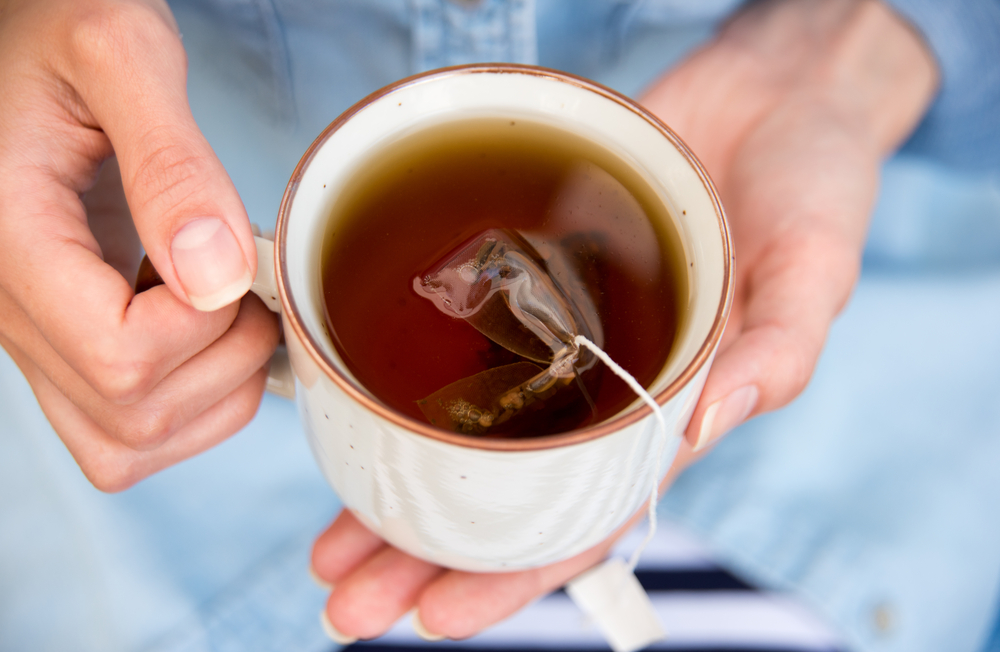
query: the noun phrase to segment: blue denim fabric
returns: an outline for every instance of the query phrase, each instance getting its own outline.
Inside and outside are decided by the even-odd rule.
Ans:
[[[0,352],[0,594],[0,650],[7,652],[165,650],[321,650],[330,647],[316,619],[326,595],[311,583],[306,572],[312,539],[336,512],[339,505],[314,466],[291,402],[266,396],[257,418],[239,435],[203,455],[165,471],[118,495],[104,495],[90,486],[45,419],[22,376],[6,354]]]
[[[962,175],[915,158],[890,161],[858,295],[834,330],[812,387],[789,409],[750,423],[677,483],[663,508],[705,534],[724,556],[757,580],[801,591],[861,649],[974,652],[992,620],[1000,561],[1000,537],[988,505],[997,504],[998,391],[1000,268],[1000,186],[996,178]],[[325,598],[305,574],[312,539],[339,505],[314,468],[293,405],[267,396],[254,423],[231,440],[120,495],[106,496],[90,487],[45,421],[17,368],[2,355],[0,369],[0,650],[166,651],[329,649],[316,618]],[[591,77],[632,95],[703,38],[740,0],[569,1],[565,0],[454,2],[447,0],[178,0],[173,3],[191,60],[189,90],[194,115],[229,172],[253,219],[266,228],[272,225],[284,186],[301,153],[324,126],[356,100],[398,78],[434,66],[487,59],[535,62]],[[974,100],[948,100],[948,86],[938,105],[965,107],[968,133],[979,115]],[[939,155],[953,145],[942,134],[929,150]],[[950,58],[927,27],[948,75]]]
[[[969,651],[979,649],[995,617],[1000,579],[1000,473],[1000,249],[980,250],[977,233],[995,242],[1000,230],[1000,177],[960,178],[924,161],[902,157],[887,164],[882,198],[874,219],[865,270],[851,303],[834,325],[812,381],[804,393],[787,409],[755,419],[731,433],[706,459],[681,476],[661,505],[671,516],[709,539],[719,554],[752,581],[797,591],[834,622],[854,649],[879,652]]]
[[[946,2],[931,0],[886,0],[902,15],[908,18],[925,39],[938,60],[942,78],[939,96],[905,149],[909,152],[939,158],[951,165],[975,169],[1000,168],[1000,3],[996,0],[953,0]]]

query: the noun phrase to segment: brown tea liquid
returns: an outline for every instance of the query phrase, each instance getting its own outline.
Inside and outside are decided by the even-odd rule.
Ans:
[[[323,286],[329,331],[338,352],[355,378],[388,407],[421,421],[425,420],[416,402],[458,379],[520,360],[462,320],[448,316],[413,290],[413,279],[463,241],[489,228],[513,229],[530,239],[544,259],[547,246],[569,249],[598,309],[604,332],[604,351],[648,387],[665,364],[674,339],[681,305],[686,305],[685,261],[670,218],[645,181],[616,155],[578,136],[522,120],[480,119],[428,128],[398,140],[372,154],[337,201],[324,243]],[[499,435],[534,436],[568,431],[607,419],[637,400],[625,383],[610,373],[603,373],[592,394],[596,415],[583,397]]]

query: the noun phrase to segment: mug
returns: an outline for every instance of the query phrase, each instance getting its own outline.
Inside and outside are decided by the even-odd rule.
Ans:
[[[637,103],[594,83],[562,72],[524,65],[490,64],[447,68],[404,79],[363,99],[330,124],[305,152],[289,181],[278,213],[274,243],[258,237],[258,276],[252,289],[281,317],[292,375],[285,374],[283,394],[292,389],[313,454],[327,480],[358,519],[393,546],[438,565],[470,571],[504,571],[541,566],[571,557],[605,539],[642,506],[673,460],[706,378],[729,313],[733,292],[733,262],[729,230],[716,190],[704,169],[678,136]],[[644,177],[676,223],[689,269],[687,298],[670,356],[648,391],[654,396],[668,427],[662,434],[649,408],[641,400],[604,422],[563,434],[523,439],[478,438],[444,431],[389,409],[352,377],[334,347],[325,322],[321,270],[324,235],[339,194],[369,151],[427,126],[480,117],[522,118],[580,135],[612,151]],[[272,366],[273,388],[282,392],[281,368]]]

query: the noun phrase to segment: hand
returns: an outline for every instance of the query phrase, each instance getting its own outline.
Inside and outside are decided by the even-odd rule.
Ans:
[[[538,569],[500,574],[484,574],[449,570],[414,557],[385,543],[345,510],[316,542],[313,557],[314,574],[331,585],[332,592],[323,615],[327,632],[335,641],[344,644],[381,635],[401,617],[415,607],[414,628],[423,638],[465,638],[517,611],[532,600],[557,588],[569,579],[604,559],[610,546],[608,541],[569,560]]]
[[[755,3],[724,28],[718,37],[653,86],[643,99],[645,105],[673,128],[698,155],[717,185],[731,225],[736,257],[735,301],[725,336],[686,434],[697,452],[749,417],[786,405],[805,388],[824,344],[830,324],[847,301],[857,279],[869,216],[875,202],[880,164],[916,126],[931,101],[937,84],[935,63],[915,33],[885,5],[875,0],[831,0],[823,2],[777,0]]]
[[[644,507],[608,539],[573,558],[544,567],[508,573],[476,573],[446,569],[414,557],[387,544],[345,510],[315,543],[312,556],[312,573],[322,582],[331,586],[332,592],[322,615],[331,638],[342,644],[380,636],[402,616],[413,609],[414,628],[420,636],[433,640],[443,638],[460,639],[469,637],[516,612],[535,599],[552,591],[603,560],[617,539],[635,525],[646,512]],[[661,492],[690,461],[690,447],[683,443],[675,461],[660,488]]]
[[[712,174],[727,208],[737,252],[737,294],[729,327],[686,436],[700,449],[749,416],[784,405],[802,390],[811,374],[831,321],[845,303],[856,280],[867,221],[875,196],[879,164],[916,124],[929,103],[936,84],[934,63],[916,36],[883,5],[869,0],[781,1],[756,3],[733,20],[717,38],[655,84],[642,101],[685,139]],[[424,633],[463,639],[500,620],[600,561],[621,531],[578,557],[543,568],[507,574],[478,574],[442,569],[388,546],[345,511],[317,541],[313,553],[313,572],[335,586],[324,614],[342,642],[378,636],[413,607]],[[693,458],[690,446],[683,446],[664,485]]]
[[[0,190],[0,239],[5,249],[0,261],[0,343],[24,372],[45,414],[90,481],[101,490],[117,491],[158,470],[212,446],[244,425],[254,415],[266,380],[265,366],[277,340],[277,321],[254,296],[240,301],[256,271],[256,254],[246,213],[232,183],[193,120],[186,98],[186,58],[169,9],[161,0],[8,0],[0,3]],[[166,284],[135,296],[130,285],[138,261],[140,241]]]

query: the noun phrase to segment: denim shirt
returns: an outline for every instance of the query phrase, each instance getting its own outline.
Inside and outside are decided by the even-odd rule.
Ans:
[[[706,27],[718,23],[746,0],[592,0],[574,3],[561,0],[345,0],[333,2],[314,0],[174,0],[173,7],[202,13],[217,25],[213,46],[224,79],[239,82],[254,101],[280,119],[289,119],[297,107],[329,107],[323,98],[361,99],[368,92],[411,73],[468,62],[501,61],[546,65],[596,79],[605,76],[626,94],[633,94],[671,59],[659,48],[643,50],[635,45],[656,28]],[[994,0],[959,0],[943,3],[932,0],[886,0],[925,39],[942,72],[939,96],[905,149],[916,154],[934,157],[954,166],[983,169],[1000,167],[1000,4]],[[641,79],[617,79],[610,69],[622,65],[622,57],[641,50],[650,60],[636,68],[647,75]],[[334,93],[308,94],[316,82],[301,73],[323,69],[342,85]],[[311,52],[328,64],[300,60]],[[671,31],[667,38],[685,38]],[[235,55],[242,65],[232,66]]]
[[[969,169],[1000,168],[1000,3],[995,0],[961,0],[946,2],[931,0],[888,0],[900,14],[907,18],[924,38],[938,61],[942,79],[938,98],[904,149],[909,153],[935,157],[953,166]]]
[[[975,652],[989,632],[1000,575],[1000,537],[994,505],[1000,504],[1000,431],[997,327],[1000,317],[1000,192],[996,177],[956,172],[924,157],[987,168],[998,160],[997,3],[892,0],[930,42],[945,74],[941,94],[909,146],[912,155],[889,162],[857,298],[836,327],[810,390],[789,409],[749,423],[681,478],[660,509],[703,535],[729,563],[754,581],[797,591],[838,628],[854,649],[884,652]],[[328,650],[316,617],[325,597],[306,576],[310,543],[339,506],[310,459],[293,405],[267,396],[256,419],[238,436],[197,458],[162,472],[119,495],[104,495],[91,488],[51,430],[12,361],[0,358],[0,571],[0,649],[149,650]],[[709,34],[742,0],[338,0],[176,0],[173,4],[190,58],[189,93],[194,115],[238,188],[253,221],[270,228],[286,181],[302,152],[325,125],[354,102],[387,83],[422,70],[476,60],[536,63],[584,75],[633,96]]]

